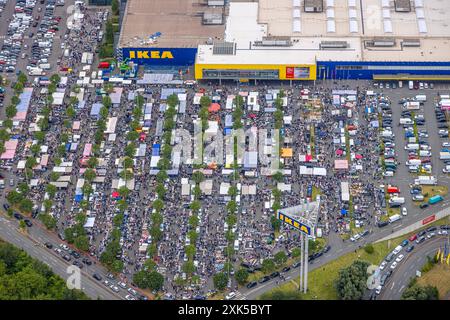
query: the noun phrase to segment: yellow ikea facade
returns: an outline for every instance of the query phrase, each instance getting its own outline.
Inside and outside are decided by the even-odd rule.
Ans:
[[[242,79],[271,80],[316,80],[316,64],[297,64],[299,65],[285,64],[201,64],[195,63],[195,80],[210,79],[233,79],[238,80]],[[219,72],[234,71],[248,71],[259,71],[270,72],[274,75],[278,74],[277,78],[270,77],[270,78],[248,76],[248,75],[223,77],[219,76],[215,77],[211,77],[205,76],[205,73],[214,73],[215,71]]]

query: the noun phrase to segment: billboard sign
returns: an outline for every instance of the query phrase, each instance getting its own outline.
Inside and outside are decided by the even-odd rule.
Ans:
[[[306,79],[310,77],[310,68],[308,67],[286,67],[286,79]]]
[[[422,220],[422,225],[428,224],[429,223],[435,220],[435,215],[432,215]]]
[[[309,226],[301,222],[297,219],[285,214],[281,211],[277,211],[277,218],[283,222],[303,233],[310,236],[314,236],[313,229]]]
[[[122,53],[123,59],[128,59],[140,65],[160,65],[183,66],[189,66],[195,64],[195,57],[197,52],[197,48],[122,48]]]

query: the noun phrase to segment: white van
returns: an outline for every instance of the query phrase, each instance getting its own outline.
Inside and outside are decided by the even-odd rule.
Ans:
[[[237,251],[239,250],[239,240],[235,240],[234,243],[234,250]]]
[[[390,217],[389,218],[389,222],[392,223],[401,219],[401,216],[398,214],[396,214]]]

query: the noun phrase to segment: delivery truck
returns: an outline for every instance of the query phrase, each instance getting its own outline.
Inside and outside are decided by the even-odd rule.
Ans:
[[[404,204],[405,202],[405,198],[403,197],[397,197],[395,196],[389,199],[389,203],[390,205],[395,204]]]

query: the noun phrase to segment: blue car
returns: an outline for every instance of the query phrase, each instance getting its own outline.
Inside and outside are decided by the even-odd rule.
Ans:
[[[408,245],[409,241],[408,240],[404,240],[401,244],[402,247],[406,247],[404,246]]]

